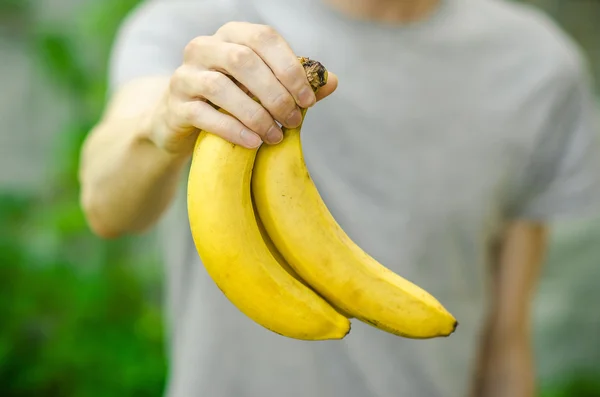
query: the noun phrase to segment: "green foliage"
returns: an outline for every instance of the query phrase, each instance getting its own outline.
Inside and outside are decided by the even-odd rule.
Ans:
[[[106,88],[106,61],[115,32],[122,18],[138,1],[107,0],[88,10],[70,24],[51,24],[40,20],[28,27],[27,36],[31,41],[31,52],[41,73],[59,90],[69,95],[74,116],[70,125],[56,128],[55,162],[44,190],[36,197],[14,192],[0,192],[0,312],[2,316],[0,331],[0,381],[3,397],[93,397],[122,396],[157,397],[163,394],[166,370],[160,298],[160,282],[156,252],[143,238],[128,238],[111,241],[100,240],[90,233],[79,205],[77,175],[80,146],[90,128],[101,114]],[[29,11],[22,2],[2,2],[3,10],[15,14]]]
[[[566,380],[544,390],[541,397],[600,397],[600,381],[598,373],[575,373],[565,376]]]
[[[66,211],[55,214],[49,222],[45,215],[44,203],[39,200],[13,195],[2,195],[0,199],[0,221],[4,227],[0,234],[0,312],[4,314],[0,333],[0,382],[3,386],[3,396],[38,396],[42,397],[71,396],[101,397],[114,395],[135,396],[159,396],[163,388],[165,367],[160,306],[147,298],[154,294],[153,285],[145,285],[129,263],[139,260],[126,242],[107,243],[98,241],[85,232],[72,233],[72,227],[62,228],[64,224],[77,224],[81,213]]]
[[[23,11],[28,9],[30,5],[30,1],[26,0],[0,0],[0,14],[11,14]]]

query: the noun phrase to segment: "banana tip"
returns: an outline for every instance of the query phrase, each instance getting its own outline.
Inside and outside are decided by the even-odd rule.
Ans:
[[[454,320],[451,330],[449,332],[447,331],[443,333],[438,335],[438,337],[448,337],[452,335],[456,330],[459,324],[457,320]]]
[[[352,327],[352,323],[350,321],[348,327],[347,331],[342,338],[342,339],[349,335],[351,331]]]
[[[453,334],[456,330],[459,324],[457,320],[454,320],[454,321],[451,331],[446,335],[445,336],[447,337]]]

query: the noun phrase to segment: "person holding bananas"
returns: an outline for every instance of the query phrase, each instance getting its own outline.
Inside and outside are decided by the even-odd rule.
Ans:
[[[545,16],[529,6],[508,1],[476,0],[149,0],[140,4],[125,20],[117,36],[110,62],[110,100],[102,117],[84,142],[81,160],[81,201],[92,231],[106,239],[157,227],[164,250],[170,369],[166,397],[220,396],[225,397],[399,397],[535,397],[535,372],[530,333],[530,306],[545,251],[548,221],[565,216],[587,216],[600,213],[600,148],[588,67],[579,47]],[[400,337],[354,320],[350,334],[342,326],[339,340],[307,341],[277,336],[237,310],[211,279],[197,253],[188,219],[186,189],[192,155],[200,131],[245,149],[279,147],[285,132],[302,124],[304,156],[312,178],[335,220],[363,249],[394,272],[430,291],[461,324],[450,337],[421,340]],[[297,58],[303,56],[323,62],[329,72],[318,91]],[[322,288],[343,288],[347,275],[341,274]],[[209,144],[193,154],[217,158]],[[305,236],[308,244],[320,244],[316,236]],[[251,308],[269,307],[265,297]],[[444,336],[457,327],[452,317]],[[334,314],[345,321],[346,306]],[[247,241],[226,241],[233,248]]]

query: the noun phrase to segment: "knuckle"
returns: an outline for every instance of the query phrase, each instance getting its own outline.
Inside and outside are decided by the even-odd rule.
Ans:
[[[175,93],[179,92],[184,80],[187,73],[186,72],[186,68],[182,66],[179,66],[173,73],[169,82],[169,89],[171,93]]]
[[[287,93],[282,93],[276,96],[270,101],[271,107],[275,113],[287,117],[295,108],[295,102],[289,93],[285,92]]]
[[[227,56],[227,60],[229,68],[238,69],[251,68],[256,59],[254,52],[250,48],[243,46],[237,46],[232,48],[229,52]]]
[[[216,35],[218,35],[228,31],[234,30],[240,26],[240,22],[236,21],[229,21],[221,26],[216,32]]]
[[[193,106],[196,104],[193,102],[187,102],[180,104],[176,109],[177,117],[180,122],[180,124],[185,125],[193,125],[197,123],[200,118],[200,112],[199,106]]]
[[[224,85],[224,81],[227,77],[219,72],[210,71],[206,71],[200,74],[200,83],[201,87],[202,95],[206,97],[213,97],[220,94],[223,89]]]
[[[294,88],[301,86],[303,82],[302,78],[303,76],[300,64],[290,64],[288,66],[276,71],[276,75],[282,80],[288,82],[294,86]]]
[[[225,136],[230,135],[233,130],[235,130],[235,126],[232,122],[230,118],[231,117],[220,117],[215,126],[215,134],[217,134],[221,136]]]
[[[218,132],[222,133],[230,129],[231,127],[230,123],[227,117],[223,117],[219,119],[217,123],[217,128]]]
[[[254,131],[260,134],[264,134],[269,129],[273,122],[271,117],[267,110],[262,107],[263,106],[258,106],[257,108],[250,111],[248,115],[248,126]]]
[[[188,42],[184,48],[184,55],[186,59],[188,59],[198,52],[203,46],[208,37],[204,36],[197,36]]]
[[[252,36],[252,41],[259,43],[267,43],[272,41],[277,38],[278,34],[275,29],[270,26],[266,25],[256,25],[254,29],[254,33]]]

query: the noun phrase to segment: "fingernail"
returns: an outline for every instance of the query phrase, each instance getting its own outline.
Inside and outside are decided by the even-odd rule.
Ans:
[[[305,108],[312,106],[315,103],[316,99],[315,95],[312,89],[308,87],[304,87],[301,91],[299,95],[299,100],[300,104],[299,105]]]
[[[286,120],[286,125],[292,128],[297,126],[301,123],[302,119],[302,117],[300,111],[296,109],[290,114]]]
[[[241,138],[244,143],[249,147],[252,148],[258,147],[260,145],[261,141],[260,137],[256,134],[248,130],[243,129],[241,133]]]
[[[266,135],[266,140],[267,138],[268,143],[275,144],[280,143],[283,138],[283,134],[279,127],[278,127],[274,125],[268,131]]]

